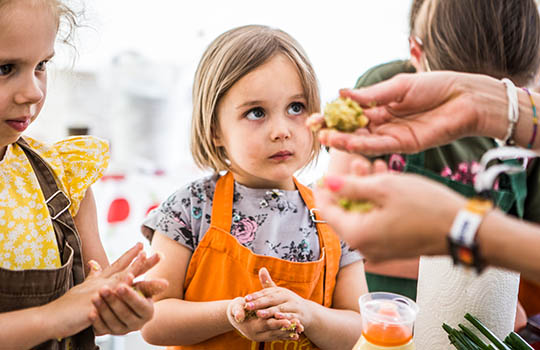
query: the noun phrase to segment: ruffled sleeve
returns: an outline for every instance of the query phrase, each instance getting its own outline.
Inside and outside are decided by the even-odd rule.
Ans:
[[[69,194],[72,204],[70,208],[71,215],[75,216],[79,210],[80,204],[88,188],[102,176],[108,165],[109,161],[109,146],[107,142],[98,138],[90,136],[75,136],[55,143],[53,147],[56,149],[62,162],[64,173],[62,181]]]

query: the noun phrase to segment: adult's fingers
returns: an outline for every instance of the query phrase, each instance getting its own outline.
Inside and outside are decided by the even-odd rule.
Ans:
[[[306,121],[306,126],[313,130],[317,130],[321,128],[323,126],[324,122],[324,115],[320,113],[316,113],[311,115],[310,115]]]
[[[373,134],[365,137],[357,138],[352,138],[342,147],[346,150],[352,153],[362,154],[368,156],[374,156],[392,153],[413,153],[417,151],[418,147],[413,143],[401,140],[391,135]],[[330,143],[329,147],[333,147]]]
[[[323,179],[323,186],[333,192],[337,197],[342,198],[372,201],[374,204],[380,202],[383,197],[384,191],[385,181],[391,180],[389,176],[399,176],[397,175],[378,174],[359,177],[357,176],[340,176],[334,175],[328,176]]]
[[[383,105],[387,105],[393,102],[402,102],[411,85],[409,78],[409,74],[401,74],[391,79],[365,88],[355,89],[344,89],[340,90],[340,95],[343,97],[348,97],[354,100],[364,107],[368,107],[374,104],[378,106]]]
[[[373,171],[373,166],[371,162],[366,158],[360,155],[359,155],[352,161],[351,166],[353,173],[354,174],[358,176],[363,176],[370,175]]]

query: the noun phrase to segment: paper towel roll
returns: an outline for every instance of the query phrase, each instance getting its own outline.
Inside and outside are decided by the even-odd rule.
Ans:
[[[475,316],[480,320],[502,340],[513,330],[517,303],[517,298],[519,283],[519,274],[505,270],[493,268],[488,268],[478,276],[474,270],[454,266],[451,259],[447,257],[421,257],[420,261],[417,298],[417,303],[420,309],[415,326],[414,340],[418,350],[449,349],[454,349],[450,344],[446,333],[442,328],[442,324],[446,323],[457,329],[458,323],[469,324],[463,317],[467,312]]]

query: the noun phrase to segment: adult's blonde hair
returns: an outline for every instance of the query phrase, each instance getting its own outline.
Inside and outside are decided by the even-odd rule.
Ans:
[[[308,113],[314,113],[320,111],[320,99],[316,75],[306,54],[297,41],[284,31],[260,25],[249,25],[232,29],[222,34],[215,39],[204,52],[195,75],[193,90],[193,111],[191,129],[191,151],[195,162],[200,169],[212,169],[217,172],[230,169],[228,158],[224,148],[216,146],[215,139],[218,128],[217,106],[220,100],[237,81],[278,54],[284,55],[296,66],[302,85],[307,104],[306,108]],[[310,160],[316,159],[321,146],[314,134],[312,151]]]
[[[58,35],[57,39],[62,42],[74,48],[74,33],[76,28],[79,27],[78,18],[81,14],[78,14],[65,3],[60,0],[25,0],[31,2],[35,5],[46,5],[55,19],[57,24]],[[2,9],[21,0],[0,0],[0,16],[3,14]]]
[[[450,70],[490,75],[496,78],[510,77],[519,85],[526,85],[534,79],[540,65],[540,18],[536,2],[532,0],[424,0],[414,24],[414,34],[422,40],[424,53],[431,70]]]

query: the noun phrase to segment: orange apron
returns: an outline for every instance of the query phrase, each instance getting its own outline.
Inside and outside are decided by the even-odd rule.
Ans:
[[[273,280],[277,285],[291,290],[303,298],[311,300],[327,307],[331,306],[341,255],[341,247],[339,239],[327,224],[317,223],[321,255],[318,261],[300,263],[288,261],[273,257],[254,254],[250,249],[240,244],[230,232],[232,222],[234,179],[232,173],[228,173],[217,181],[214,197],[210,227],[194,252],[188,267],[184,287],[184,300],[195,301],[212,301],[230,299],[249,294],[262,289],[258,276],[258,270],[264,266],[268,269]],[[258,343],[245,338],[235,330],[212,338],[196,345],[168,347],[169,350],[175,349],[250,350],[299,350],[318,349],[303,334],[296,340],[278,340],[266,343]],[[295,184],[308,208],[314,208],[312,191],[295,180]]]

